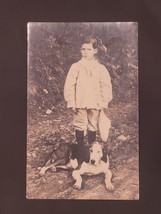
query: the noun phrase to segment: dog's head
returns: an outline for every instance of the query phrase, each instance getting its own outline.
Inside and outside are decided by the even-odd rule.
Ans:
[[[96,166],[101,162],[102,159],[105,162],[107,162],[107,157],[106,153],[104,149],[104,145],[103,144],[96,141],[94,141],[89,150],[90,154],[90,156],[89,163]]]

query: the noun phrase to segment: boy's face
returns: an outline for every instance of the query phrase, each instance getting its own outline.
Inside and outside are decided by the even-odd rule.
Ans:
[[[89,60],[93,59],[95,54],[97,53],[97,49],[94,49],[92,43],[86,44],[87,43],[83,44],[80,51],[82,55],[83,58]]]

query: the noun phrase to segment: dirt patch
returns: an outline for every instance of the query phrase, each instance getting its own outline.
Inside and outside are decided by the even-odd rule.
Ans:
[[[69,143],[74,140],[74,131],[71,124],[72,118],[70,111],[64,112],[56,112],[51,115],[38,116],[36,120],[28,117],[28,126],[27,159],[27,198],[32,199],[87,199],[118,200],[135,200],[139,199],[139,161],[138,150],[139,152],[138,137],[137,108],[137,103],[132,103],[127,105],[123,104],[119,106],[113,106],[106,112],[112,121],[112,125],[109,138],[107,145],[110,161],[110,168],[113,173],[113,177],[112,181],[116,188],[115,191],[110,192],[105,189],[104,180],[104,176],[100,174],[96,176],[83,176],[83,188],[80,190],[75,190],[73,187],[74,182],[70,171],[61,171],[57,173],[53,173],[49,172],[42,176],[39,175],[40,168],[43,164],[45,159],[57,143]]]

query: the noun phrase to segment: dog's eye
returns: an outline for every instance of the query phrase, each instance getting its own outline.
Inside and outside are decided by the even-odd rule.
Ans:
[[[100,151],[96,152],[99,153],[100,153]]]

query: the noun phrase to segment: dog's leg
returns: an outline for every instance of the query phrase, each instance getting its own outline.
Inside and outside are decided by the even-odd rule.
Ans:
[[[56,166],[61,166],[62,164],[64,168],[65,164],[64,165],[65,161],[65,160],[57,160],[51,163],[48,163],[48,161],[45,165],[45,166],[42,167],[39,174],[41,175],[41,176],[45,174],[48,169],[51,169],[53,171],[51,172],[56,172]]]
[[[75,180],[76,180],[75,184],[72,186],[77,189],[81,189],[82,185],[82,179],[81,175],[85,174],[86,172],[87,167],[87,163],[85,162],[83,162],[80,168],[81,169],[75,170],[73,171],[72,175],[74,179]]]
[[[52,171],[55,172],[56,172],[55,162],[53,163],[51,163],[51,164],[47,166],[43,166],[40,171],[39,173],[41,176],[45,174],[48,169],[52,168]]]
[[[108,169],[105,174],[105,181],[106,189],[110,191],[115,189],[115,188],[111,182],[112,176],[112,172]]]
[[[77,159],[70,159],[70,162],[69,162],[72,168],[75,169],[78,167],[78,163]]]
[[[82,183],[82,178],[80,172],[80,170],[74,170],[72,174],[72,175],[74,179],[75,180],[76,180],[75,184],[72,186],[77,189],[81,189]]]

